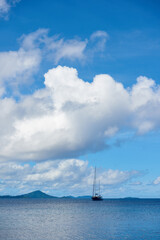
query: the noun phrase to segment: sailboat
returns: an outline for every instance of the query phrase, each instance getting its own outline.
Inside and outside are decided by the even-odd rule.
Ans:
[[[96,201],[103,200],[102,196],[100,194],[100,181],[99,184],[99,188],[97,193],[97,191],[96,176],[96,166],[95,168],[94,176],[93,185],[93,189],[92,200]]]

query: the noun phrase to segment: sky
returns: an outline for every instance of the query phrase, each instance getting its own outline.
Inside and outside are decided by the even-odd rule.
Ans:
[[[88,0],[84,1],[72,0],[0,0],[0,140],[0,195],[10,194],[15,195],[37,190],[56,196],[62,196],[71,195],[76,196],[92,194],[93,175],[95,166],[97,167],[97,178],[101,183],[101,192],[103,197],[110,198],[131,197],[160,198],[160,163],[159,159],[160,151],[160,64],[160,4],[158,0],[107,0]]]

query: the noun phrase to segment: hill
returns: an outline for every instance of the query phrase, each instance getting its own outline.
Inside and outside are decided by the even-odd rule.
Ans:
[[[72,196],[68,196],[58,197],[49,195],[39,190],[35,191],[25,194],[14,196],[8,195],[0,196],[0,198],[10,198],[23,199],[27,198],[25,199],[44,199],[55,198],[70,199],[89,199],[92,197],[90,196],[80,196],[76,197]]]
[[[37,198],[41,199],[44,198],[42,199],[47,198],[57,198],[53,196],[52,196],[42,192],[43,191],[38,190],[36,191],[34,191],[27,194],[25,194],[14,196],[7,195],[3,196],[0,196],[0,198]]]

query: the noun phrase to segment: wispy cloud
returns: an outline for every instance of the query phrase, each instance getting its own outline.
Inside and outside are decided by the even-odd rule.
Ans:
[[[1,70],[0,75],[0,80],[1,86],[5,87],[6,85],[11,87],[14,91],[17,90],[18,86],[27,83],[31,80],[32,76],[39,68],[42,58],[42,52],[39,46],[41,39],[46,35],[47,31],[48,30],[40,29],[34,33],[26,36],[23,36],[19,39],[20,43],[20,48],[16,51],[12,51],[0,52],[0,66]]]
[[[7,18],[8,16],[8,12],[9,12],[11,7],[15,5],[16,3],[22,1],[20,0],[13,0],[9,1],[5,0],[0,0],[0,17]]]
[[[54,61],[56,65],[61,59],[68,59],[72,60],[72,61],[77,59],[82,60],[84,59],[85,55],[85,53],[84,52],[87,45],[87,40],[82,41],[77,39],[63,40],[65,39],[52,39],[51,43],[46,45],[49,51],[51,51],[50,57],[54,60]]]
[[[40,29],[36,31],[27,35],[23,35],[21,38],[22,42],[22,47],[29,49],[30,49],[34,47],[38,47],[42,49],[45,56],[49,57],[51,61],[52,61],[56,64],[60,62],[63,59],[67,59],[71,61],[77,60],[82,61],[86,60],[87,62],[87,58],[90,57],[96,52],[100,52],[104,51],[108,37],[108,34],[104,31],[97,31],[92,34],[87,40],[87,38],[83,40],[78,37],[77,37],[70,39],[66,39],[59,35],[57,35],[49,36],[49,31],[46,29]]]
[[[109,36],[107,32],[103,31],[99,31],[101,30],[94,32],[90,37],[90,39],[92,43],[96,43],[95,46],[94,50],[97,51],[103,51],[105,49],[107,40],[109,39]]]
[[[153,182],[154,185],[156,185],[160,184],[160,176],[156,178]]]
[[[91,40],[85,39],[86,40],[81,40],[77,38],[69,39],[65,39],[55,35],[50,37],[48,29],[38,29],[38,30],[27,35],[23,35],[19,38],[19,42],[20,46],[18,50],[2,52],[0,52],[0,66],[1,70],[0,75],[0,82],[2,87],[9,86],[15,93],[15,88],[17,92],[20,85],[32,83],[33,75],[38,72],[38,71],[43,64],[49,61],[54,65],[56,65],[63,60],[74,61],[76,60],[84,62],[88,60],[88,54],[93,56],[95,51],[99,52],[103,51],[106,40],[108,36],[106,32],[96,32],[91,35]],[[94,43],[90,44],[95,38]]]
[[[0,11],[1,17],[3,13],[4,14],[8,13],[9,9],[10,9],[10,5],[8,4],[6,0],[0,0]]]

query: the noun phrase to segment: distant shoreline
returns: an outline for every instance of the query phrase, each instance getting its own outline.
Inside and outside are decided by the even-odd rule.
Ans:
[[[60,197],[54,196],[49,195],[39,190],[35,191],[25,194],[13,196],[11,195],[4,195],[0,196],[0,199],[91,199],[91,196],[87,195],[89,196],[76,196],[78,197],[72,196],[64,196]],[[145,198],[129,197],[125,197],[123,198],[104,198],[104,200],[122,200],[126,201],[130,200],[128,201],[137,200],[146,200],[144,199],[153,200],[160,200],[160,198]]]

